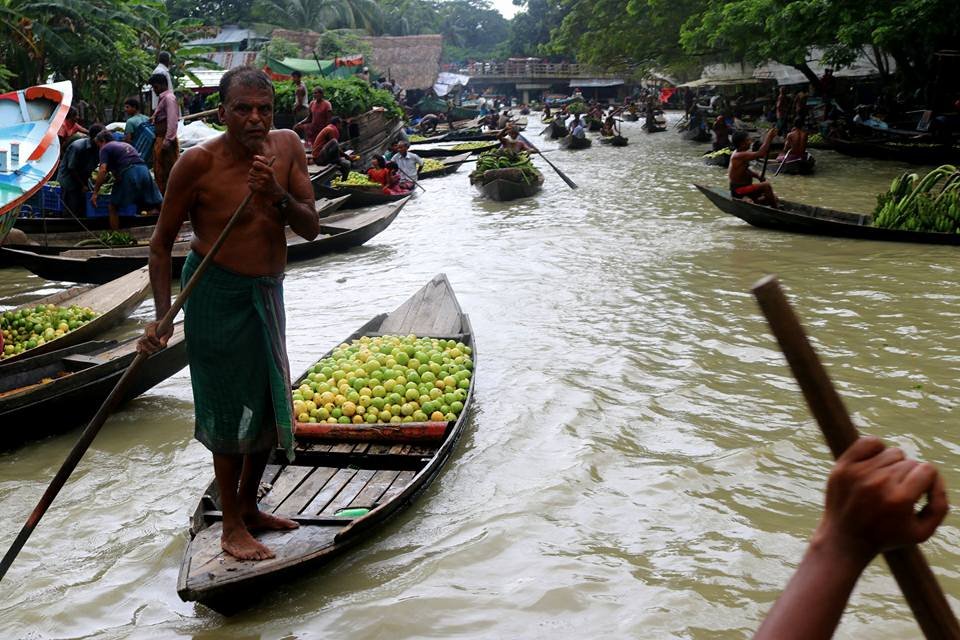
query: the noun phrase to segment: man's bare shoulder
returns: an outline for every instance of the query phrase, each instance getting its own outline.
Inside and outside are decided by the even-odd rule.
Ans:
[[[291,130],[287,129],[275,129],[270,131],[269,135],[271,144],[274,145],[277,151],[290,152],[296,152],[303,153],[303,144],[298,134]]]
[[[189,171],[194,175],[208,171],[212,167],[219,149],[223,145],[218,137],[185,150],[174,166],[175,169],[182,167],[181,171]]]

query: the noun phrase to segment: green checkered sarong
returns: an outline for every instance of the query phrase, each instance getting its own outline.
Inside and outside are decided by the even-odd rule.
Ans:
[[[289,366],[286,353],[282,277],[254,277],[241,275],[212,264],[201,277],[186,304],[184,326],[195,406],[195,437],[215,454],[246,454],[268,450],[278,443],[293,461],[292,411]],[[187,282],[201,262],[201,256],[191,251],[182,270],[181,283]]]

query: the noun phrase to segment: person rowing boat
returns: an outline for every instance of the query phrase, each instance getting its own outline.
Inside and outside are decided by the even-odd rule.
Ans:
[[[805,159],[807,155],[807,145],[808,135],[803,128],[803,121],[798,117],[794,123],[793,129],[787,134],[784,145],[786,152],[777,157],[777,161],[783,163],[799,161]]]
[[[765,181],[765,176],[756,173],[750,168],[750,164],[753,160],[766,158],[772,140],[777,134],[777,127],[772,127],[768,132],[761,147],[756,151],[751,151],[749,134],[743,130],[735,132],[732,139],[735,151],[731,156],[728,172],[731,196],[736,199],[748,197],[753,201],[778,208],[778,202],[770,183]],[[757,178],[761,181],[754,185],[753,178]]]
[[[223,517],[221,548],[240,560],[263,560],[275,554],[250,533],[257,530],[287,530],[297,528],[297,522],[259,511],[256,492],[270,451],[279,445],[292,461],[294,440],[289,368],[285,347],[285,323],[282,282],[287,255],[286,226],[308,241],[317,237],[320,227],[301,141],[292,130],[272,130],[274,95],[273,83],[261,70],[239,66],[225,73],[219,84],[219,119],[227,125],[226,133],[188,150],[172,169],[169,188],[151,243],[149,269],[158,320],[171,306],[171,249],[183,224],[189,216],[194,235],[181,280],[188,281],[246,195],[240,185],[248,184],[253,196],[185,306],[185,332],[195,406],[195,437],[213,453],[214,469],[221,496]],[[171,334],[157,335],[157,322],[148,325],[137,349],[150,354],[164,347]]]

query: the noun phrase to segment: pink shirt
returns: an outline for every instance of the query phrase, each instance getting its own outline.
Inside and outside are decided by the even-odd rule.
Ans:
[[[164,140],[176,141],[178,122],[180,115],[177,101],[172,91],[168,89],[159,95],[157,107],[153,115],[153,121],[158,131],[164,131]]]

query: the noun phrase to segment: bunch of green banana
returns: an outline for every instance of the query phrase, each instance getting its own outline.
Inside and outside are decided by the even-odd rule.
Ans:
[[[960,229],[960,172],[954,165],[943,165],[933,170],[921,179],[917,174],[905,173],[892,181],[889,191],[878,196],[873,222],[876,227],[928,232],[957,233]],[[937,190],[937,185],[942,181],[942,186]]]

